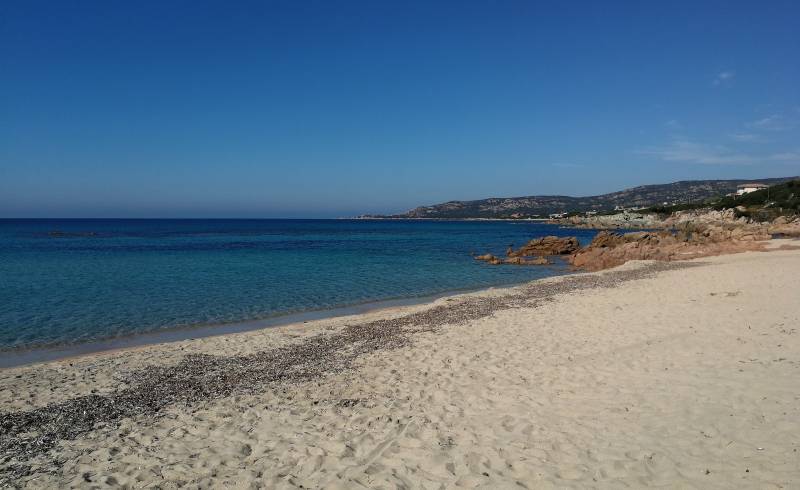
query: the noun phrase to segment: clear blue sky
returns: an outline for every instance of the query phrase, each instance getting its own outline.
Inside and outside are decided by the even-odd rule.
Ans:
[[[447,200],[538,194],[594,195],[635,185],[704,178],[751,178],[800,174],[800,1],[638,2],[394,2],[372,1],[144,2],[6,0],[0,3],[0,217],[299,217],[324,217],[397,211]]]

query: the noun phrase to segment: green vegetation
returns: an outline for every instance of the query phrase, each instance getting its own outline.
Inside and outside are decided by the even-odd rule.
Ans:
[[[705,208],[711,208],[716,210],[729,209],[736,209],[737,215],[750,217],[759,220],[770,220],[782,215],[789,215],[800,214],[800,180],[793,180],[779,184],[764,189],[739,196],[726,196],[690,203],[671,206],[654,206],[644,211],[662,214],[667,214],[678,211]]]

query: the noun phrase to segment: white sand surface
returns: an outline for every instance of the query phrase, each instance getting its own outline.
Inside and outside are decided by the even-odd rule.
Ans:
[[[336,488],[800,488],[800,250],[776,250],[701,259],[695,267],[660,272],[654,277],[623,282],[616,287],[573,290],[530,306],[500,309],[489,316],[412,334],[407,345],[379,350],[358,358],[351,368],[299,383],[277,383],[255,392],[172,406],[156,416],[146,414],[99,426],[29,461],[33,471],[13,482],[24,487],[78,487],[124,485],[133,487]],[[334,333],[351,323],[424,311],[430,304],[287,327],[146,347],[0,371],[0,412],[27,411],[87,394],[108,395],[125,388],[125,374],[147,365],[173,365],[189,352],[233,356],[304,342],[307,338]],[[473,293],[465,297],[504,296],[520,290],[516,288]],[[440,299],[434,305],[457,304],[464,296]],[[3,472],[19,461],[0,463]]]

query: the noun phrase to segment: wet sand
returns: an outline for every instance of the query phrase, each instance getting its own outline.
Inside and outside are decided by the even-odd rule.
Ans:
[[[441,298],[435,302],[243,333],[148,346],[0,370],[0,483],[33,487],[112,485],[178,487],[183,485],[287,488],[628,487],[789,488],[800,484],[800,304],[797,291],[800,251],[784,250],[741,254],[668,264],[634,263],[606,272],[552,278],[520,286]]]

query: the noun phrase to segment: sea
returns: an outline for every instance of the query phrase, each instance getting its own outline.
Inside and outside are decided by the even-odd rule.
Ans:
[[[531,221],[320,220],[232,220],[23,219],[0,221],[0,355],[72,346],[170,333],[176,339],[231,330],[231,325],[243,329],[287,322],[314,313],[317,317],[399,302],[411,302],[454,292],[514,284],[569,272],[568,265],[557,259],[550,266],[493,266],[472,259],[472,253],[503,254],[509,245],[520,246],[531,238],[547,235],[576,236],[585,244],[595,235],[591,230],[567,229]]]

